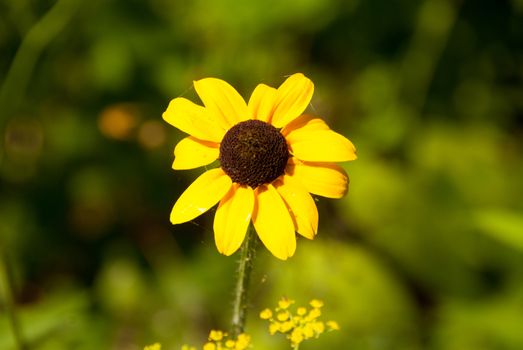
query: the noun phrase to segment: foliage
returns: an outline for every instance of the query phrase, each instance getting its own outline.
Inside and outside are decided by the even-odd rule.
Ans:
[[[0,4],[0,250],[10,260],[20,324],[31,349],[139,349],[158,340],[165,349],[179,349],[183,343],[200,344],[208,329],[227,327],[233,279],[234,259],[221,256],[214,249],[211,215],[174,228],[168,221],[173,201],[200,171],[171,172],[172,147],[182,136],[160,120],[169,100],[182,94],[197,102],[191,81],[213,75],[231,82],[245,96],[260,81],[274,86],[287,75],[301,70],[317,84],[311,110],[352,140],[358,149],[358,160],[345,166],[351,180],[348,197],[338,201],[318,200],[321,230],[313,243],[300,240],[296,256],[283,264],[260,250],[253,283],[253,311],[284,295],[292,295],[301,304],[316,296],[326,301],[326,312],[341,324],[341,330],[302,345],[299,349],[523,349],[522,279],[523,147],[521,48],[523,33],[523,6],[520,0],[337,1],[333,0],[279,1],[148,1],[4,0]],[[264,333],[264,322],[251,312],[247,331],[257,343],[274,350],[283,345]],[[4,302],[0,306],[0,349],[13,349],[13,341]]]

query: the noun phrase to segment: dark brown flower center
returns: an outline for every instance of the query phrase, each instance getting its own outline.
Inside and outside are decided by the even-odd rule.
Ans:
[[[289,157],[289,153],[285,138],[274,126],[259,120],[248,120],[237,124],[226,133],[221,143],[219,160],[222,168],[228,176],[229,175],[234,182],[244,185],[249,185],[254,189],[260,185],[270,183],[283,174]]]

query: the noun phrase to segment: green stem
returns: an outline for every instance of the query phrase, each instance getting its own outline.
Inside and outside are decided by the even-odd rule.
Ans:
[[[256,244],[256,234],[251,224],[247,232],[245,240],[241,248],[239,265],[238,270],[238,278],[235,291],[235,297],[234,299],[231,332],[231,336],[235,337],[244,332],[248,303],[248,293],[250,278],[253,266],[253,262],[255,254]]]
[[[51,41],[55,37],[60,33],[71,19],[79,6],[80,0],[58,0],[50,9],[29,31],[21,43],[13,59],[0,88],[0,133],[5,126],[7,119],[12,118],[18,108],[25,99],[25,91],[38,60],[45,48]]]
[[[0,246],[0,292],[3,300],[4,308],[5,308],[9,324],[10,324],[16,348],[19,350],[27,350],[28,348],[23,340],[22,334],[16,311],[16,308],[14,300],[14,283],[8,259],[6,254]]]

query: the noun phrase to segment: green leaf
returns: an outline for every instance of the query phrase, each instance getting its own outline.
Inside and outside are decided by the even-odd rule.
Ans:
[[[483,210],[476,213],[475,217],[477,226],[481,232],[490,236],[502,242],[522,251],[523,251],[523,214],[497,209],[492,210]]]

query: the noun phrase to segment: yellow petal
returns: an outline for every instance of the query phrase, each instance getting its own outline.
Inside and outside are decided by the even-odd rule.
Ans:
[[[309,130],[313,128],[302,128],[289,133],[286,138],[291,153],[300,160],[318,162],[340,162],[353,160],[357,158],[354,145],[346,138],[342,135],[330,130]]]
[[[348,187],[349,179],[342,167],[332,163],[322,163],[302,162],[293,158],[289,162],[286,168],[285,172],[295,179],[300,181],[305,188],[311,193],[330,198],[341,198],[346,194]]]
[[[174,152],[175,158],[172,167],[176,170],[191,169],[209,164],[219,158],[219,145],[220,144],[206,141],[202,141],[194,137],[190,136],[181,140],[176,146]]]
[[[194,82],[195,89],[206,108],[215,115],[220,122],[220,125],[227,130],[239,122],[245,120],[250,119],[250,115],[246,104],[244,100],[234,88],[226,82],[222,80],[214,78],[205,78]]]
[[[216,168],[208,171],[199,176],[181,195],[173,207],[170,218],[172,224],[177,224],[189,221],[204,213],[218,202],[227,192],[231,186],[232,182],[229,176],[225,174],[221,168]]]
[[[319,118],[304,114],[300,116],[285,126],[281,131],[282,135],[286,137],[287,135],[292,134],[293,131],[298,130],[304,129],[311,130],[330,130],[329,126],[320,118]]]
[[[294,181],[289,175],[284,175],[274,183],[275,187],[287,205],[291,212],[291,216],[295,226],[296,231],[303,236],[309,239],[313,239],[317,232],[318,226],[318,213],[316,205],[312,197],[299,181]]]
[[[310,102],[313,94],[314,88],[312,81],[300,73],[296,73],[288,78],[277,90],[275,102],[275,108],[271,123],[278,128],[283,127],[302,114]]]
[[[269,122],[272,116],[274,108],[274,104],[277,90],[271,87],[264,84],[259,84],[255,89],[252,94],[250,98],[248,103],[248,107],[252,117],[262,121]]]
[[[256,189],[255,195],[256,199],[253,214],[253,223],[257,233],[263,243],[270,252],[276,257],[280,259],[285,260],[294,254],[296,247],[296,240],[293,222],[284,202],[274,187],[270,184],[266,185],[260,186]]]
[[[168,107],[162,116],[165,121],[182,131],[201,140],[217,142],[220,142],[225,133],[225,129],[217,124],[217,120],[212,117],[212,116],[204,107],[197,105],[190,101],[184,98],[175,98],[170,102]]]
[[[215,241],[217,248],[220,253],[228,256],[234,253],[241,245],[245,237],[246,231],[250,222],[254,204],[254,193],[251,187],[247,186],[242,186],[234,183],[225,196],[221,200],[215,215],[214,223]]]

